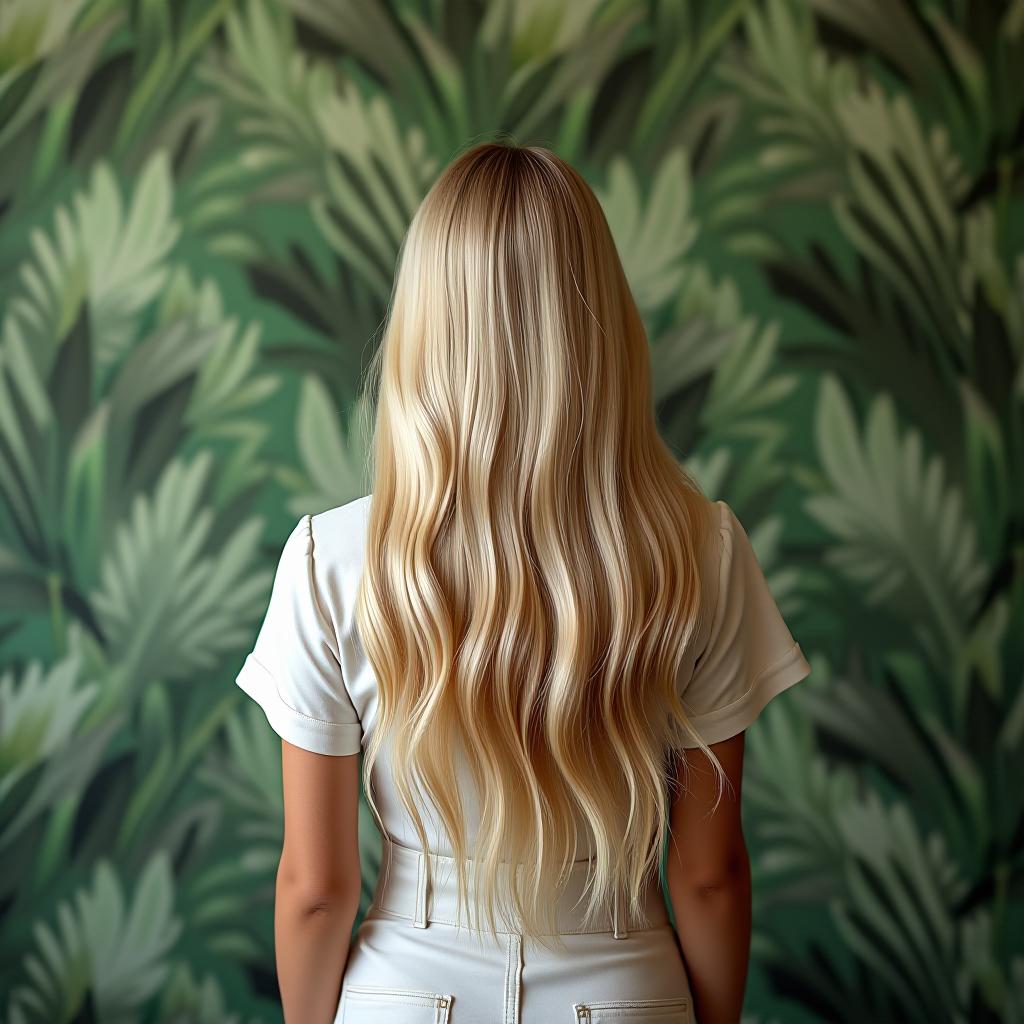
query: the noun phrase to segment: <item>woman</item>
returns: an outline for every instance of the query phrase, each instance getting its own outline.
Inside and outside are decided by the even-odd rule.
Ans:
[[[287,1023],[534,1024],[626,1022],[725,1024],[739,1020],[750,948],[750,877],[739,811],[744,731],[772,697],[811,671],[774,602],[745,532],[728,503],[708,499],[660,439],[653,414],[647,339],[599,203],[578,172],[544,148],[487,143],[466,150],[443,172],[415,213],[402,247],[384,339],[373,367],[376,407],[371,494],[320,514],[302,516],[283,548],[264,625],[236,682],[262,706],[282,742],[286,834],[277,878],[275,924],[279,978]],[[385,842],[374,902],[349,942],[361,891],[356,814],[361,781]],[[675,928],[659,884],[663,865]]]

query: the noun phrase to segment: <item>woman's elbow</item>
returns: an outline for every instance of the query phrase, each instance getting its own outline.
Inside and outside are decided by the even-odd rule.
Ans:
[[[361,896],[361,877],[344,877],[316,878],[308,875],[301,877],[280,870],[277,877],[276,892],[277,901],[292,908],[297,912],[312,914],[330,914],[342,917],[355,917],[359,907]]]
[[[732,891],[747,884],[749,880],[750,870],[749,854],[746,845],[742,843],[733,846],[713,858],[677,858],[669,866],[667,872],[668,889],[673,899],[696,896],[701,897],[709,896],[722,891]]]

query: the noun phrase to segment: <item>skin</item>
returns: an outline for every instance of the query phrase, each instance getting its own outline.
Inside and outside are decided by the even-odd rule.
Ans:
[[[716,798],[716,772],[705,754],[699,748],[683,751],[688,767],[688,792],[678,791],[671,810],[671,838],[666,874],[676,929],[690,981],[696,1018],[702,1024],[740,1024],[749,960],[752,915],[750,862],[741,823],[741,788],[745,733],[710,746],[730,780],[713,815],[707,816]]]
[[[361,891],[361,872],[358,841],[359,755],[330,756],[309,752],[281,740],[285,819],[284,842],[276,879],[275,928],[276,963],[285,1022],[332,1022],[335,1016]],[[679,792],[671,808],[671,831],[666,877],[678,936],[690,980],[696,1018],[703,1024],[739,1024],[748,969],[751,928],[751,891],[749,858],[742,829],[740,801],[745,733],[711,746],[730,781],[713,816],[706,815],[715,800],[715,772],[699,748],[683,752],[689,767],[687,792]]]
[[[276,878],[275,917],[276,964],[285,1024],[328,1024],[335,1018],[353,927],[360,902],[361,876],[358,836],[359,754],[336,756],[309,752],[282,740],[282,762],[284,805],[284,841]]]

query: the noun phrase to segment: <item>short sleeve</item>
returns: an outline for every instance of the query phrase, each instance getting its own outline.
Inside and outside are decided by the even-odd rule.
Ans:
[[[745,530],[729,505],[720,499],[717,536],[710,537],[720,547],[714,608],[704,645],[695,662],[693,673],[682,691],[682,700],[693,726],[707,745],[722,741],[746,730],[772,698],[810,674],[811,668],[777,606]],[[696,741],[686,737],[683,747],[697,747]]]
[[[236,684],[261,706],[272,728],[287,742],[313,752],[332,755],[346,755],[360,752],[362,732],[359,717],[345,687],[334,630],[317,588],[312,517],[305,514],[293,529],[281,552],[265,617],[251,653],[246,658],[236,678]]]

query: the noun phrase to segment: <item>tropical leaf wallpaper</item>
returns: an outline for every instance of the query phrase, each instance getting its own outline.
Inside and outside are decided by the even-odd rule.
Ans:
[[[276,556],[294,520],[365,494],[362,374],[379,338],[401,236],[422,194],[459,148],[490,137],[548,145],[578,166],[601,197],[648,326],[663,435],[713,496],[728,499],[748,528],[779,604],[815,667],[811,679],[770,706],[748,737],[744,800],[755,887],[753,955],[744,1024],[1024,1021],[1024,1],[846,0],[0,0],[0,1019],[15,1024],[279,1021],[271,906],[281,827],[279,742],[259,710],[232,683],[265,609]],[[365,906],[376,878],[378,836],[364,813]]]

